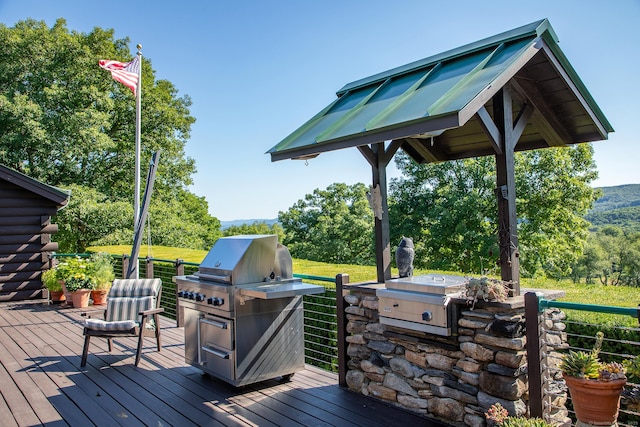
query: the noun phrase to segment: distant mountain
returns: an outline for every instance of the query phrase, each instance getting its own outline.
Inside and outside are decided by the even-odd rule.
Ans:
[[[602,197],[595,202],[593,208],[585,217],[596,228],[608,225],[614,225],[626,229],[634,231],[640,231],[640,184],[628,184],[626,185],[607,187],[600,187],[603,193]]]
[[[256,223],[265,223],[270,226],[278,222],[278,218],[272,219],[242,219],[227,221],[221,221],[221,229],[224,230],[232,226],[240,226],[245,224],[250,225]]]

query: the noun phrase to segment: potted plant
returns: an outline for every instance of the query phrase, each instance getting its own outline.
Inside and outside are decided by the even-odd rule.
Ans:
[[[596,335],[596,342],[592,351],[571,351],[564,355],[559,366],[570,393],[577,419],[584,423],[596,425],[612,425],[616,423],[617,419],[621,394],[627,381],[625,373],[625,367],[621,364],[616,362],[604,363],[600,361],[599,354],[603,339],[603,333],[599,331]]]
[[[55,303],[60,303],[66,300],[60,281],[57,276],[57,269],[52,268],[47,270],[42,273],[41,279],[45,287],[49,290],[50,296],[51,301]]]
[[[91,298],[96,306],[106,304],[106,297],[109,290],[115,277],[110,255],[106,253],[96,253],[91,256],[90,263],[89,274],[93,280],[94,288],[91,292]]]
[[[508,283],[501,280],[484,277],[480,278],[471,278],[466,281],[465,285],[464,294],[469,305],[471,305],[471,310],[475,309],[475,305],[478,300],[489,301],[495,301],[502,302],[506,300],[508,296]]]
[[[95,285],[90,275],[89,260],[77,257],[65,259],[65,260],[58,265],[57,270],[57,276],[62,282],[62,286],[70,295],[74,307],[88,307],[89,295],[91,290]]]

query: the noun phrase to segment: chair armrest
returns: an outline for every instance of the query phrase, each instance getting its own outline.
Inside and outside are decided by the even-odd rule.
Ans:
[[[158,308],[146,310],[139,312],[139,315],[146,316],[159,313],[164,312],[164,308],[160,307],[162,308]]]
[[[81,313],[80,315],[83,317],[91,318],[95,316],[102,315],[102,317],[106,317],[106,309],[97,309],[99,310],[86,311]]]

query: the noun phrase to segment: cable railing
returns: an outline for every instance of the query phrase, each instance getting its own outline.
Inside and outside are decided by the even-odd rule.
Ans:
[[[325,287],[325,292],[321,294],[303,296],[305,363],[333,372],[338,372],[337,310],[336,302],[335,278],[301,274],[293,274],[293,276],[307,282],[332,283]],[[193,274],[198,271],[199,263],[186,262],[179,259],[174,260],[158,259],[147,257],[138,259],[139,278],[160,278],[163,286],[161,305],[165,310],[164,315],[179,322],[180,315],[176,295],[176,285],[172,280],[173,276]],[[130,261],[128,256],[112,255],[112,261],[116,278],[123,278]],[[54,254],[54,258],[63,259],[69,257],[88,257],[92,254],[79,253],[77,254]]]
[[[559,424],[561,416],[565,416],[575,425],[577,421],[571,398],[559,368],[563,356],[570,351],[592,351],[596,342],[596,332],[602,332],[604,336],[599,356],[603,362],[620,362],[640,356],[640,329],[638,325],[639,309],[635,308],[565,302],[538,298],[538,313],[544,313],[540,322],[540,333],[538,345],[540,350],[541,390],[541,410],[546,421]],[[622,394],[617,424],[622,427],[638,427],[640,420],[640,384],[634,382],[629,378]],[[606,321],[591,322],[570,319],[576,311],[607,314]],[[533,379],[531,362],[529,368],[530,393]]]

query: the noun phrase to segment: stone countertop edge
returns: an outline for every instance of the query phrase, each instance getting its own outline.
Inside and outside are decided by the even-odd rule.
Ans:
[[[566,292],[562,290],[541,289],[527,288],[521,288],[521,295],[509,298],[504,302],[478,300],[475,305],[476,308],[489,307],[493,307],[511,309],[524,307],[524,295],[529,292],[540,293],[544,299],[551,300],[555,300],[566,296]],[[366,293],[375,294],[376,289],[384,289],[386,284],[377,282],[363,282],[344,285],[342,289],[352,291],[359,291]],[[472,304],[465,298],[455,297],[456,294],[451,294],[453,302],[460,305],[469,306]]]

